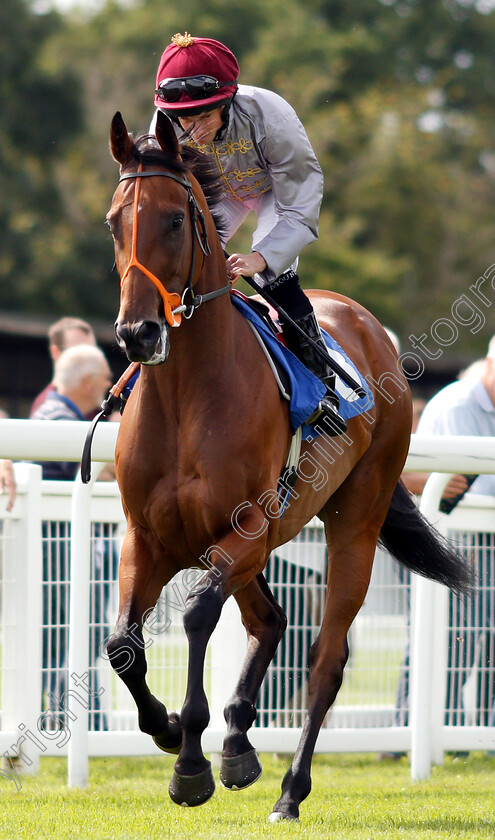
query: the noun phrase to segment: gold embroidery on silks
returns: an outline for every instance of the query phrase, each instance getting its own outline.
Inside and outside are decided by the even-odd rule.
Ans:
[[[244,155],[254,147],[253,141],[241,138],[237,141],[228,140],[217,149],[214,143],[204,144],[199,144],[190,138],[188,141],[188,145],[195,147],[203,154],[220,155],[228,155],[233,156],[237,151]]]
[[[218,170],[223,181],[228,195],[231,199],[241,202],[249,198],[255,198],[270,190],[271,185],[264,186],[267,182],[267,177],[258,180],[251,184],[242,184],[236,189],[230,182],[234,180],[240,182],[247,177],[253,177],[263,170],[259,167],[252,167],[243,172],[238,168],[229,173],[225,173],[221,160],[222,155],[233,156],[237,151],[244,155],[254,147],[253,141],[241,138],[237,141],[228,140],[217,149],[214,143],[200,144],[191,139],[188,140],[188,145],[192,146],[203,154],[212,156],[215,160]]]
[[[229,182],[229,176],[224,171],[220,156],[215,148],[213,146],[213,155],[217,165],[217,167],[226,188],[227,194],[235,199],[235,200],[242,201],[242,199],[236,195],[236,193]]]
[[[252,141],[241,138],[237,141],[226,140],[226,143],[220,146],[218,150],[219,154],[225,154],[232,155],[238,152],[245,154],[252,149],[254,145]]]
[[[233,178],[238,181],[243,181],[247,177],[253,177],[258,173],[262,171],[260,167],[250,168],[243,172],[239,169],[232,170],[228,177]]]
[[[249,184],[242,183],[245,176],[252,176],[258,172],[263,171],[260,168],[248,170],[244,173],[239,170],[235,170],[224,177],[231,180],[233,179],[240,183],[240,187],[233,187],[229,183],[230,191],[234,193],[237,200],[243,201],[250,198],[256,198],[263,194],[271,189],[271,185],[266,176]]]

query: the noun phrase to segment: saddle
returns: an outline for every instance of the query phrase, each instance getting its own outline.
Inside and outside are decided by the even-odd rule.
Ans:
[[[231,290],[231,297],[236,297],[243,301],[261,320],[265,326],[277,340],[281,344],[285,347],[287,346],[278,317],[278,314],[274,308],[263,302],[256,296],[248,296],[237,290]],[[273,352],[270,342],[264,340],[263,333],[253,330],[262,345],[263,349],[273,371],[283,397],[290,401],[291,389],[291,383],[287,368]]]
[[[273,333],[281,343],[286,344],[276,310],[268,304],[264,302],[257,296],[248,296],[233,288],[231,294],[240,298],[258,314],[265,324]]]

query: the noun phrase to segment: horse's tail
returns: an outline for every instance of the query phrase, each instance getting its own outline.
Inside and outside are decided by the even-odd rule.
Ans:
[[[441,583],[458,593],[469,591],[473,585],[473,573],[468,563],[453,547],[446,538],[433,527],[418,509],[403,483],[400,480],[395,489],[387,516],[380,532],[379,543],[402,565],[411,571]]]

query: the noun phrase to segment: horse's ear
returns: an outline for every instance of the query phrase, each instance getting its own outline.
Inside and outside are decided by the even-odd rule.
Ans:
[[[129,161],[132,156],[134,145],[132,140],[128,132],[120,112],[116,112],[112,120],[110,135],[110,147],[112,155],[117,162],[124,166]]]
[[[167,152],[172,158],[180,158],[180,154],[179,145],[173,125],[172,121],[162,112],[158,109],[155,133],[158,142],[163,151]]]

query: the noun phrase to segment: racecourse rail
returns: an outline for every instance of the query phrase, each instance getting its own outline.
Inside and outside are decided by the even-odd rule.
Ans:
[[[26,756],[21,770],[36,773],[40,755],[68,755],[68,785],[83,787],[88,783],[88,755],[131,755],[160,753],[151,740],[137,729],[90,731],[87,710],[78,701],[77,689],[69,682],[66,737],[40,730],[41,688],[41,655],[42,522],[51,518],[70,521],[70,591],[68,669],[70,675],[86,675],[90,659],[88,631],[90,603],[91,522],[111,522],[113,527],[122,528],[123,517],[117,485],[95,481],[102,464],[113,460],[118,423],[99,423],[93,442],[93,475],[90,483],[84,486],[78,476],[74,482],[42,482],[40,467],[25,462],[36,460],[79,461],[89,423],[0,420],[0,456],[16,462],[19,496],[12,513],[5,512],[5,498],[0,499],[0,520],[4,530],[2,597],[2,686],[0,754],[8,753],[21,739]],[[445,750],[495,749],[495,728],[489,725],[445,726],[444,700],[446,683],[448,590],[439,585],[413,575],[411,622],[410,718],[405,726],[395,724],[391,709],[380,724],[366,725],[372,708],[362,710],[362,724],[338,726],[326,725],[321,731],[316,750],[320,752],[375,751],[410,751],[412,777],[419,780],[430,776],[432,762],[440,763]],[[448,517],[438,512],[442,491],[452,473],[495,473],[495,438],[443,437],[419,438],[413,435],[405,470],[432,473],[421,498],[421,510],[443,532],[493,532],[494,499],[467,497]],[[246,644],[235,605],[229,605],[211,641],[211,722],[202,739],[205,751],[220,752],[225,729],[221,711],[236,678]],[[301,719],[279,715],[278,722],[265,716],[265,723],[252,728],[252,742],[259,751],[294,751],[300,734]],[[313,536],[322,526],[315,520],[308,526]],[[343,713],[336,705],[335,720]],[[168,697],[159,697],[168,705]]]

